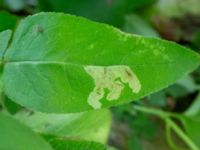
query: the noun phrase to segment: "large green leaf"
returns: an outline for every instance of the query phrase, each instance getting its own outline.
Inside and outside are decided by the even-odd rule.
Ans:
[[[5,92],[10,99],[24,106],[37,110],[45,112],[55,112],[59,113],[68,112],[78,112],[87,110],[104,108],[138,99],[153,92],[157,91],[173,83],[181,77],[195,69],[200,64],[200,57],[195,53],[174,43],[157,39],[126,34],[110,26],[93,22],[80,17],[58,13],[41,13],[27,18],[22,21],[16,31],[12,42],[5,55],[5,61],[7,62],[4,67],[3,80]]]
[[[52,150],[51,146],[43,139],[36,134],[27,127],[22,124],[19,123],[19,122],[7,115],[0,113],[0,149],[3,150]]]
[[[55,135],[56,136],[74,139],[78,139],[99,142],[105,144],[107,140],[110,128],[111,122],[111,115],[109,111],[107,110],[101,110],[97,111],[90,111],[82,113],[68,114],[48,114],[36,112],[32,112],[22,111],[17,113],[16,116],[19,120],[29,126],[37,132],[45,134]]]

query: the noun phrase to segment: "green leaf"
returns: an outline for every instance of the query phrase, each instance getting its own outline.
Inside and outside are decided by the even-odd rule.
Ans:
[[[162,91],[157,92],[148,96],[148,98],[149,102],[155,106],[159,106],[163,107],[166,106],[166,93],[163,89]]]
[[[8,97],[4,95],[3,100],[4,106],[6,111],[7,111],[11,114],[15,114],[19,111],[25,108],[22,107],[22,106],[9,99]]]
[[[11,10],[17,12],[15,11],[20,11],[24,9],[25,9],[26,5],[26,1],[24,0],[13,0],[15,1],[11,0],[6,0],[5,3],[7,7]]]
[[[195,32],[192,38],[192,43],[193,47],[196,47],[194,48],[200,50],[200,30],[199,30]]]
[[[55,150],[110,150],[108,149],[107,148],[107,147],[101,144],[96,142],[84,141],[67,140],[62,139],[54,139],[50,142],[51,144]]]
[[[188,109],[185,111],[185,115],[188,116],[200,116],[200,92],[196,97],[195,99]]]
[[[187,14],[199,15],[200,13],[199,4],[200,6],[200,1],[198,0],[167,0],[169,1],[163,0],[158,0],[158,2],[155,6],[156,10],[155,15],[157,12],[157,14],[170,17],[179,17],[183,16]],[[191,7],[188,7],[189,6]]]
[[[10,41],[12,31],[10,30],[5,30],[7,31],[0,32],[0,60],[2,60],[3,55],[8,45],[9,39]]]
[[[186,74],[194,70],[200,64],[200,56],[188,49],[171,42],[145,37],[126,34],[108,25],[96,23],[80,17],[58,13],[41,13],[27,18],[22,21],[16,31],[12,42],[5,55],[5,61],[7,62],[4,67],[3,80],[5,92],[8,97],[17,103],[38,111],[59,113],[68,112],[78,112],[93,109],[98,109],[129,102],[138,99],[168,86],[173,83]]]
[[[183,125],[183,126],[185,130],[188,135],[196,145],[200,148],[200,140],[199,142],[200,137],[199,130],[200,122],[200,118],[195,116],[196,117],[191,117],[180,115],[178,117]]]
[[[2,102],[3,98],[2,99],[3,92],[3,87],[2,78],[3,66],[3,62],[1,60],[3,59],[3,55],[8,45],[11,35],[12,31],[10,30],[6,30],[2,32],[0,32],[0,109],[2,104],[3,107],[3,100]],[[1,12],[0,14],[1,16]]]
[[[183,87],[189,92],[191,93],[196,91],[198,88],[196,84],[195,83],[194,78],[193,80],[192,76],[188,76],[190,75],[186,76],[182,78],[179,80],[178,80],[177,84]]]
[[[173,85],[169,87],[166,89],[165,90],[166,94],[167,94],[175,98],[178,98],[186,96],[186,95],[190,93],[182,86],[178,84],[173,84]]]
[[[32,112],[22,111],[16,114],[16,118],[30,127],[35,131],[40,133],[53,135],[66,138],[77,139],[99,142],[105,144],[107,140],[110,128],[111,122],[111,115],[109,111],[107,110],[102,110],[98,111],[91,111],[82,113],[70,114],[47,114],[36,112]]]
[[[134,34],[142,35],[150,37],[155,37],[159,38],[160,37],[158,33],[152,28],[148,22],[146,22],[143,18],[136,14],[130,14],[125,17],[125,23],[123,27],[123,31]]]
[[[3,150],[52,150],[51,146],[47,143],[40,137],[32,131],[27,127],[17,121],[9,116],[4,114],[0,113],[0,149]]]
[[[15,16],[8,13],[9,12],[4,11],[0,11],[0,32],[4,30],[10,29],[14,29],[15,26],[18,20],[18,17]]]

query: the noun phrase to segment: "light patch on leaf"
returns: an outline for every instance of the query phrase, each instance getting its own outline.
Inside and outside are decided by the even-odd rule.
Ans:
[[[139,80],[135,74],[131,69],[130,67],[121,65],[119,66],[111,66],[107,67],[97,66],[85,66],[84,68],[89,75],[94,79],[95,86],[93,90],[89,95],[87,101],[94,109],[98,109],[102,107],[101,106],[100,100],[105,96],[108,101],[117,100],[120,96],[122,92],[122,91],[125,87],[125,83],[126,84],[131,88],[133,93],[137,93],[139,92],[141,88],[141,84]],[[106,94],[105,90],[107,90],[109,91],[107,95],[104,94]]]

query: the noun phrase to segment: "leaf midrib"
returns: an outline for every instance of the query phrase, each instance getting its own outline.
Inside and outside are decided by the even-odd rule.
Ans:
[[[152,63],[138,64],[119,64],[121,63],[117,64],[109,64],[107,65],[103,64],[105,65],[99,64],[87,64],[75,63],[71,62],[59,61],[53,61],[47,60],[49,61],[33,60],[29,60],[27,61],[9,61],[4,63],[5,65],[10,64],[18,64],[16,65],[25,64],[50,64],[65,65],[81,66],[105,66],[103,67],[112,66],[127,66],[125,65],[130,66],[156,66],[165,65],[176,64],[176,61],[166,62],[159,62],[155,64],[156,63]]]

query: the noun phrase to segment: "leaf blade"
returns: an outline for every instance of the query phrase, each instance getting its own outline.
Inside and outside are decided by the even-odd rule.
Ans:
[[[2,62],[3,55],[8,45],[9,39],[10,41],[12,31],[10,30],[7,30],[0,32],[0,59]]]
[[[36,150],[34,149],[43,150],[52,150],[51,146],[42,139],[42,138],[35,134],[35,133],[25,126],[21,124],[14,119],[2,113],[0,113],[0,149],[4,149],[23,150]]]
[[[23,123],[30,127],[36,132],[46,135],[52,135],[68,139],[73,139],[98,142],[104,144],[107,142],[109,132],[111,124],[111,115],[109,111],[110,110],[101,110],[97,111],[90,111],[81,113],[69,114],[49,114],[37,112],[31,112],[30,116],[30,112],[24,111],[19,112],[14,116]]]
[[[93,22],[83,18],[59,13],[41,13],[36,15],[29,17],[21,22],[14,36],[14,40],[6,53],[5,58],[8,63],[5,66],[3,77],[5,92],[9,98],[22,105],[39,111],[48,112],[79,112],[87,110],[108,107],[138,99],[144,96],[168,86],[183,76],[196,68],[200,62],[200,57],[195,53],[174,43],[157,39],[126,34],[110,26]],[[141,87],[138,91],[134,92],[134,87]],[[88,72],[87,67],[93,68]],[[104,90],[108,88],[108,93]],[[19,91],[15,91],[16,87]],[[107,73],[103,72],[105,69]]]

